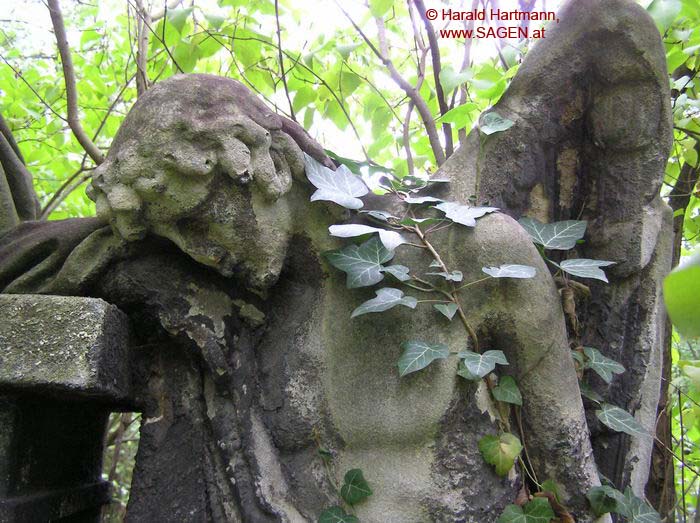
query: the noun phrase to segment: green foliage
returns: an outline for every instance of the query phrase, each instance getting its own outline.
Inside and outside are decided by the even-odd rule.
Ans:
[[[324,254],[329,262],[337,268],[347,273],[347,288],[354,288],[374,285],[384,278],[382,264],[393,259],[394,253],[385,248],[377,237],[373,237],[360,245],[350,245],[341,250],[330,251]]]
[[[621,408],[608,404],[602,404],[601,408],[596,411],[596,415],[601,422],[612,430],[619,432],[623,432],[636,437],[645,437],[647,438],[652,437],[633,416]]]
[[[330,508],[326,510],[321,514],[319,518],[318,523],[358,523],[359,519],[353,515],[348,514],[344,511],[342,507],[335,506]]]
[[[358,469],[352,469],[345,474],[344,483],[341,487],[340,494],[344,501],[350,505],[354,505],[372,495],[372,491],[369,485],[363,476],[362,470]]]
[[[601,516],[604,514],[617,511],[618,507],[617,496],[620,492],[609,486],[595,486],[586,495],[593,511],[596,516]]]
[[[323,200],[331,201],[349,209],[360,209],[364,203],[358,198],[367,194],[369,190],[360,177],[354,174],[346,167],[341,165],[336,171],[331,170],[305,154],[305,167],[307,178],[317,189],[311,197],[311,201]]]
[[[402,290],[390,288],[383,288],[376,291],[376,298],[369,300],[365,302],[354,310],[351,315],[352,318],[369,313],[376,313],[385,311],[394,307],[400,305],[413,309],[417,306],[417,299],[409,296],[405,296]]]
[[[554,512],[546,498],[541,498],[537,497],[525,504],[522,508],[516,505],[508,505],[496,523],[549,523],[555,516]]]
[[[700,249],[687,264],[674,270],[664,281],[664,298],[669,315],[678,331],[688,337],[700,337]]]
[[[404,351],[398,362],[399,373],[401,377],[424,368],[437,359],[444,359],[448,357],[450,353],[449,348],[445,345],[441,343],[429,343],[422,341],[408,341],[401,344]]]
[[[536,269],[530,266],[513,264],[508,264],[497,267],[483,267],[482,271],[490,276],[494,278],[509,278],[526,279],[533,278],[536,274]]]
[[[480,451],[486,462],[494,466],[497,474],[503,476],[507,475],[513,466],[515,460],[519,455],[523,448],[521,442],[515,435],[508,433],[502,433],[500,436],[488,435],[479,440],[478,446]]]
[[[514,379],[510,376],[503,376],[500,380],[497,386],[494,387],[492,391],[494,397],[497,401],[522,406],[522,395]]]
[[[507,359],[502,351],[498,350],[490,350],[481,354],[467,350],[459,353],[458,357],[462,359],[465,367],[470,374],[482,378],[494,370],[497,364],[504,365],[508,365]]]
[[[587,226],[587,221],[569,220],[544,224],[533,218],[524,217],[519,220],[520,224],[530,235],[534,243],[541,245],[544,249],[563,250],[568,250],[574,248],[579,240],[584,237]]]
[[[587,493],[587,497],[595,514],[599,516],[608,513],[616,513],[626,517],[625,521],[632,523],[661,523],[661,519],[658,513],[647,503],[633,494],[632,490],[628,487],[624,494],[610,486],[595,486]]]
[[[514,125],[514,122],[502,116],[495,111],[490,111],[482,116],[479,128],[482,133],[489,135],[507,130]]]
[[[589,368],[598,374],[606,383],[610,383],[612,380],[613,374],[622,374],[625,370],[624,366],[613,360],[602,355],[599,350],[589,347],[584,347],[583,349],[586,357],[585,368]]]

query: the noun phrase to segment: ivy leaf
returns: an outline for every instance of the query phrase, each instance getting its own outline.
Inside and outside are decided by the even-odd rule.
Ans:
[[[483,437],[478,443],[478,447],[485,461],[494,466],[498,475],[503,476],[507,475],[510,470],[513,466],[515,460],[522,450],[522,445],[519,439],[511,433],[504,433],[499,436],[489,435]]]
[[[430,263],[429,267],[441,267],[441,263],[436,260],[434,260]]]
[[[529,502],[525,504],[523,508],[512,504],[507,506],[502,514],[497,521],[497,523],[548,523],[556,517],[550,505],[548,499],[539,497],[535,497]]]
[[[601,516],[606,513],[618,511],[618,505],[617,496],[622,494],[615,489],[609,486],[597,486],[590,489],[586,496],[590,504],[593,511],[596,516]]]
[[[574,247],[578,241],[585,235],[587,225],[587,221],[569,220],[544,224],[533,218],[524,217],[519,220],[520,225],[529,233],[534,243],[541,245],[546,249],[564,250],[568,250]]]
[[[439,202],[445,202],[442,199],[434,197],[429,196],[419,197],[412,197],[408,196],[403,200],[405,203],[412,204],[419,204]]]
[[[614,360],[606,357],[597,349],[590,347],[584,347],[583,349],[587,359],[585,367],[591,369],[599,375],[606,383],[610,383],[613,377],[613,374],[622,374],[625,370],[624,366]]]
[[[364,477],[361,469],[352,469],[345,474],[344,479],[344,483],[340,491],[341,496],[348,504],[353,505],[362,500],[372,495],[372,491]]]
[[[377,283],[383,279],[382,264],[393,258],[394,253],[385,248],[377,237],[373,237],[361,245],[350,245],[343,249],[326,252],[325,256],[333,266],[347,273],[347,288],[355,288],[369,286]]]
[[[363,196],[370,191],[360,178],[342,164],[335,172],[323,165],[307,154],[304,154],[304,161],[307,178],[317,189],[311,197],[311,201],[323,200],[331,201],[349,209],[360,209],[364,203],[358,197]]]
[[[514,125],[514,122],[502,116],[495,111],[490,111],[482,116],[480,119],[479,128],[484,134],[489,135],[507,130]]]
[[[480,354],[469,350],[458,353],[458,357],[462,358],[466,369],[472,374],[481,378],[492,372],[495,368],[496,364],[504,365],[508,365],[507,359],[502,351],[498,350],[490,350]]]
[[[445,217],[452,220],[454,222],[470,227],[475,227],[476,223],[476,219],[481,217],[488,213],[496,212],[499,208],[491,207],[472,207],[454,202],[444,202],[434,207],[445,213]]]
[[[400,281],[406,281],[410,279],[409,273],[410,269],[402,265],[397,264],[388,266],[382,268],[381,271],[390,274]]]
[[[401,290],[392,288],[383,288],[376,291],[376,297],[365,302],[358,307],[352,312],[351,317],[352,318],[365,314],[383,312],[396,306],[401,305],[414,309],[417,304],[417,299],[409,296],[405,296]]]
[[[449,355],[449,348],[445,345],[441,343],[436,343],[432,344],[421,341],[408,341],[401,344],[404,351],[398,362],[398,366],[401,377],[413,372],[423,369],[437,359],[446,359]]]
[[[318,523],[359,523],[359,519],[353,515],[348,514],[340,507],[336,506],[326,510],[321,514],[319,518]]]
[[[458,308],[457,304],[453,303],[447,304],[435,304],[433,307],[450,320],[453,318]]]
[[[503,376],[500,380],[498,385],[493,388],[492,392],[495,399],[499,401],[522,406],[522,395],[514,379],[510,376]]]
[[[614,431],[627,433],[632,436],[641,437],[650,437],[650,435],[644,428],[631,414],[620,408],[610,404],[603,404],[600,410],[596,410],[596,415],[602,423]]]
[[[628,486],[623,497],[617,490],[616,495],[618,503],[618,512],[628,518],[629,523],[661,523],[661,519],[658,513],[643,500],[634,495],[631,489]]]
[[[506,264],[499,267],[483,267],[481,271],[494,278],[513,278],[526,279],[533,278],[536,274],[536,269],[533,267],[525,265],[510,264]]]
[[[451,273],[443,272],[430,272],[425,274],[429,275],[433,275],[442,277],[447,281],[461,282],[463,278],[463,273],[460,271],[452,271]]]
[[[381,241],[388,250],[392,251],[401,244],[406,243],[406,240],[399,233],[370,226],[357,224],[347,224],[343,225],[333,225],[329,227],[329,232],[332,236],[346,238],[359,236],[369,234],[378,233]]]
[[[458,368],[457,375],[469,381],[477,381],[481,380],[481,377],[470,372],[465,365],[463,361],[460,361]]]
[[[587,278],[592,278],[608,282],[608,280],[605,274],[600,268],[606,266],[612,265],[616,262],[598,260],[584,259],[570,259],[561,262],[560,267],[563,271],[575,276]]]
[[[388,212],[384,211],[372,210],[367,211],[359,211],[359,213],[368,215],[376,219],[387,223],[389,219],[397,219],[399,218]]]
[[[596,403],[601,404],[603,401],[603,397],[595,391],[586,383],[580,381],[579,385],[580,391],[583,396]]]

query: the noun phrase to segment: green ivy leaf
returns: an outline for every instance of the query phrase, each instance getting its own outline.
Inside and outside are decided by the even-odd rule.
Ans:
[[[387,223],[389,219],[397,219],[399,218],[388,212],[384,211],[372,210],[367,211],[359,211],[360,214],[366,214],[376,219]]]
[[[601,516],[606,513],[618,511],[618,505],[617,496],[621,494],[615,489],[609,486],[597,486],[592,488],[586,495],[593,511],[596,516]]]
[[[458,357],[463,359],[463,362],[468,372],[475,376],[482,378],[491,372],[495,369],[496,364],[504,365],[508,365],[507,359],[502,351],[498,350],[490,350],[480,354],[469,350],[458,353]]]
[[[611,383],[614,374],[622,374],[625,370],[624,366],[614,360],[606,357],[597,349],[590,347],[584,347],[583,349],[587,359],[584,367],[589,368],[595,372],[607,383]]]
[[[630,523],[661,523],[661,519],[658,513],[643,500],[634,495],[629,486],[625,491],[624,498],[620,493],[616,491],[616,496],[618,503],[618,512],[627,517]]]
[[[498,208],[492,207],[472,207],[454,202],[444,202],[435,206],[435,207],[445,213],[445,217],[457,223],[470,227],[476,227],[476,219],[481,217],[486,214],[494,212],[498,210]]]
[[[528,232],[535,243],[541,245],[546,249],[564,250],[568,250],[574,247],[578,241],[585,235],[587,225],[587,221],[569,220],[544,224],[533,218],[524,217],[519,220],[520,225]]]
[[[580,381],[579,385],[580,391],[583,396],[596,403],[601,404],[604,400],[602,396],[595,391],[586,383]]]
[[[410,279],[409,273],[410,269],[402,265],[396,264],[394,265],[386,266],[381,269],[382,272],[390,274],[400,281],[406,281]]]
[[[323,253],[329,262],[337,268],[347,273],[347,288],[353,288],[370,286],[379,282],[384,278],[382,271],[384,268],[382,264],[392,259],[395,254],[384,247],[378,237],[373,237],[359,246],[355,245],[350,245],[341,250],[336,250]]]
[[[344,481],[340,491],[341,496],[348,504],[353,505],[366,498],[372,495],[372,491],[364,477],[361,469],[352,469],[345,474]]]
[[[603,424],[615,431],[619,432],[623,432],[636,437],[649,437],[651,436],[637,420],[630,414],[621,408],[608,404],[603,404],[600,410],[596,410],[596,415]]]
[[[502,514],[497,521],[497,523],[548,523],[555,518],[555,514],[546,498],[542,498],[536,497],[522,507],[512,504],[507,506]]]
[[[447,304],[435,304],[433,307],[450,320],[453,318],[458,309],[457,304],[453,303]]]
[[[471,128],[473,124],[475,116],[478,112],[478,105],[470,102],[457,106],[447,112],[437,120],[444,123],[452,123],[457,125],[460,127]]]
[[[585,278],[591,278],[601,280],[607,283],[608,280],[605,274],[600,268],[601,267],[613,265],[616,262],[587,259],[570,259],[562,262],[559,266],[562,270],[572,275]]]
[[[451,66],[446,66],[440,71],[439,80],[444,92],[449,93],[457,87],[465,83],[473,78],[473,72],[469,69],[462,72],[457,72]]]
[[[319,518],[318,523],[359,523],[359,519],[353,515],[348,514],[340,507],[336,506],[326,510],[321,514]]]
[[[436,343],[432,344],[421,341],[407,341],[401,345],[404,351],[398,362],[399,373],[401,377],[413,372],[423,369],[437,359],[446,359],[449,355],[449,348],[445,345],[441,343]]]
[[[451,273],[443,272],[430,272],[425,274],[430,275],[439,276],[445,279],[446,281],[461,282],[463,278],[463,273],[460,271],[452,271]]]
[[[700,337],[700,317],[698,313],[700,309],[700,250],[690,258],[689,263],[684,263],[669,274],[664,281],[664,299],[670,318],[680,333],[687,337]]]
[[[368,300],[355,309],[350,316],[352,318],[369,313],[376,313],[385,311],[399,305],[403,305],[414,310],[417,304],[417,299],[409,296],[405,296],[401,290],[392,288],[383,288],[376,291],[376,298]]]
[[[506,264],[498,267],[482,267],[482,271],[493,278],[511,278],[526,279],[533,278],[536,274],[536,269],[533,267],[525,265],[510,264]]]
[[[329,227],[329,232],[332,236],[346,238],[351,237],[355,237],[368,234],[378,233],[381,241],[388,250],[392,251],[400,245],[406,243],[406,240],[397,232],[360,224],[346,224],[342,225],[333,225]]]
[[[514,125],[514,122],[502,116],[495,111],[491,111],[481,116],[480,121],[479,128],[482,133],[489,135],[507,130]]]
[[[522,406],[522,395],[514,379],[510,376],[503,376],[496,387],[494,387],[492,391],[494,398],[498,401]]]
[[[515,435],[508,433],[504,433],[499,436],[489,435],[483,437],[478,443],[478,447],[485,461],[495,467],[496,473],[500,476],[506,476],[513,466],[515,460],[522,450],[522,445],[519,439]]]
[[[330,201],[349,209],[360,209],[364,203],[358,197],[366,195],[369,190],[360,177],[356,176],[346,167],[342,164],[335,172],[326,167],[305,153],[304,160],[307,179],[318,189],[311,197],[311,201],[323,200]]]

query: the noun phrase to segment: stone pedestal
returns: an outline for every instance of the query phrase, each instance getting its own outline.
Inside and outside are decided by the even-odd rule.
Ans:
[[[90,522],[99,520],[101,506],[109,502],[109,485],[100,479],[103,443],[107,419],[110,412],[129,408],[128,330],[126,317],[115,307],[99,299],[29,295],[0,295],[0,523],[41,521]]]

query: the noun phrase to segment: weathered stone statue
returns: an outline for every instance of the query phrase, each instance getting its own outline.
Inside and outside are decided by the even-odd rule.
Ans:
[[[344,276],[328,266],[321,254],[340,245],[327,231],[345,218],[332,204],[308,201],[312,190],[304,174],[303,152],[332,167],[323,150],[296,124],[276,115],[233,79],[187,74],[156,84],[134,106],[113,142],[107,160],[97,169],[88,195],[96,202],[98,218],[45,223],[8,221],[0,241],[0,288],[3,292],[79,295],[103,298],[127,313],[132,327],[132,406],[144,415],[127,519],[131,521],[312,521],[338,500],[319,454],[319,445],[330,452],[338,474],[360,467],[375,493],[355,509],[362,522],[491,522],[516,498],[525,477],[499,478],[480,456],[477,440],[497,429],[475,400],[475,386],[456,376],[457,362],[447,359],[402,379],[395,368],[403,339],[430,337],[460,351],[471,344],[458,322],[440,324],[430,314],[398,309],[350,320],[351,311],[374,294],[368,289],[346,290]],[[584,496],[590,487],[599,484],[599,467],[621,486],[631,484],[642,495],[651,450],[649,441],[618,442],[596,426],[592,445],[571,353],[566,324],[555,282],[527,233],[511,218],[527,214],[549,221],[583,216],[591,222],[584,250],[619,263],[608,288],[593,288],[582,322],[580,338],[634,369],[628,382],[615,382],[608,395],[631,395],[623,407],[640,407],[639,419],[651,428],[659,383],[658,364],[663,321],[659,319],[658,286],[671,252],[663,240],[669,217],[657,195],[669,143],[670,124],[663,52],[656,29],[639,7],[628,1],[579,0],[562,9],[560,26],[534,48],[496,109],[516,123],[510,130],[482,142],[477,130],[441,171],[452,180],[438,195],[444,199],[466,202],[472,195],[505,211],[481,218],[475,230],[453,227],[435,234],[434,244],[469,281],[479,277],[482,267],[516,262],[537,268],[535,279],[489,281],[466,296],[464,305],[484,347],[504,350],[523,395],[522,419],[529,457],[540,480],[552,478],[563,486],[563,501],[579,522],[593,521]],[[395,264],[427,267],[431,260],[423,250],[404,248],[396,251]],[[646,305],[638,320],[649,335],[629,334],[632,306]]]

